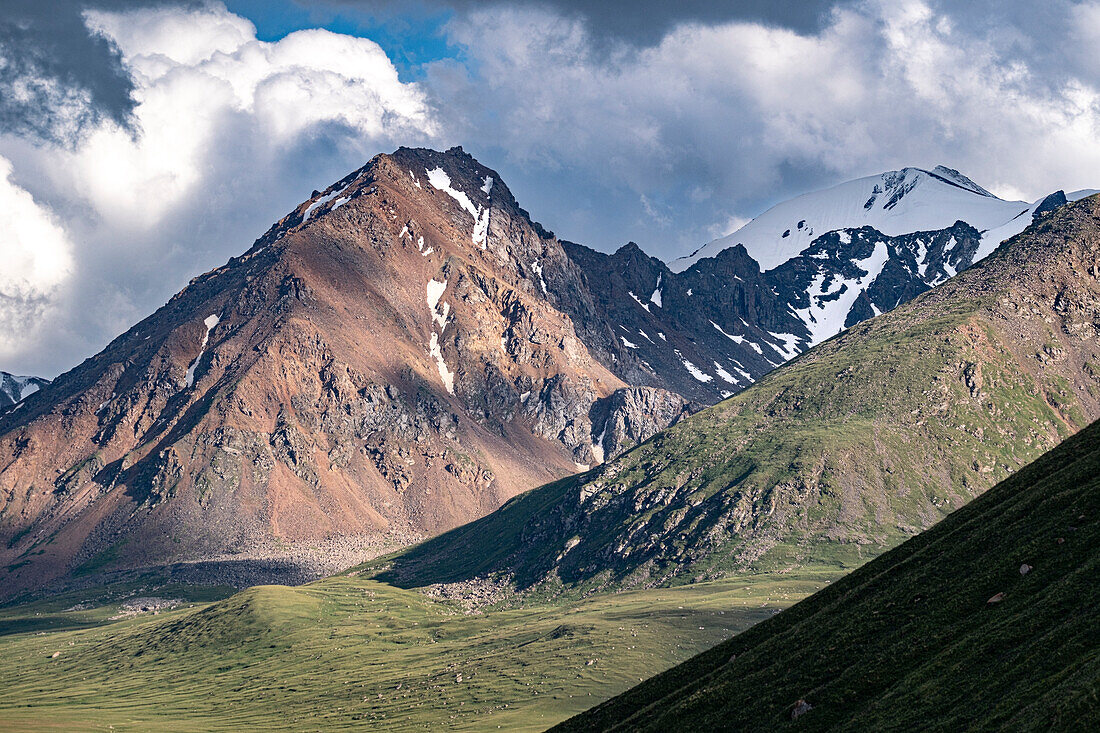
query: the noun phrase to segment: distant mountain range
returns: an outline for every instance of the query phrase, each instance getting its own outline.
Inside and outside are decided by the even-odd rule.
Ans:
[[[784,207],[818,217],[792,223],[801,250],[761,272],[759,240],[731,245],[672,269],[629,244],[610,256],[557,238],[529,217],[497,174],[457,148],[444,152],[404,148],[373,160],[295,207],[239,257],[195,279],[167,304],[82,364],[53,381],[12,382],[22,401],[0,411],[0,563],[7,594],[71,576],[185,563],[252,581],[307,578],[478,519],[522,491],[610,460],[707,405],[740,392],[807,348],[940,284],[990,251],[988,226],[1021,227],[1068,198],[1056,195],[1035,206],[1000,201],[954,172],[906,170],[844,185],[871,192],[862,209],[840,211],[836,189],[801,197],[760,216],[759,231]],[[1014,459],[987,462],[995,476],[1020,464]],[[1047,445],[1053,429],[1043,426],[1028,451]]]

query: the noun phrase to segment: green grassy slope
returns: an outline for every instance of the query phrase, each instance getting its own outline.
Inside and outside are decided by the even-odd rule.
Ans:
[[[1100,422],[1079,434],[934,527],[783,613],[561,726],[561,730],[778,730],[789,727],[801,730],[1097,730],[1100,718]],[[793,721],[792,712],[801,699],[813,707]]]
[[[1064,207],[1027,230],[977,266],[915,300],[820,345],[738,395],[696,415],[594,471],[551,484],[513,500],[495,513],[374,565],[383,580],[406,587],[455,582],[482,575],[508,578],[530,595],[577,594],[609,588],[649,587],[710,579],[750,569],[776,571],[816,562],[852,568],[928,527],[1100,416],[1100,360],[1095,313],[1100,311],[1100,197]]]
[[[745,577],[691,587],[610,595],[572,604],[464,616],[453,605],[357,576],[332,578],[298,588],[259,586],[211,604],[184,588],[129,587],[109,592],[109,605],[83,609],[93,590],[0,611],[0,730],[155,730],[166,731],[507,729],[541,730],[586,709],[778,612],[837,577],[833,570],[823,569],[794,574]],[[136,593],[193,600],[194,607],[112,622],[120,598]]]

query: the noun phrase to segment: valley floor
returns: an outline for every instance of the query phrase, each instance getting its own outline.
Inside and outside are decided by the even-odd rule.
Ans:
[[[127,586],[0,609],[0,658],[6,683],[0,691],[0,728],[7,730],[293,730],[388,729],[541,730],[590,707],[778,612],[841,576],[838,568],[817,568],[784,574],[761,574],[675,588],[602,595],[578,602],[465,615],[451,604],[365,578],[340,576],[300,587],[260,586],[211,602],[212,591],[180,586]],[[175,599],[182,604],[174,609],[117,619],[126,597]]]

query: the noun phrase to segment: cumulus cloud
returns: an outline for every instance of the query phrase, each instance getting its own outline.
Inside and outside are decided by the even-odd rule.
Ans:
[[[66,286],[57,282],[49,295],[40,290],[15,292],[7,308],[33,324],[0,346],[0,361],[6,368],[52,375],[92,352],[162,302],[191,277],[246,249],[248,243],[316,186],[323,187],[383,148],[432,140],[438,127],[423,91],[415,84],[403,82],[384,52],[374,42],[318,29],[298,31],[275,42],[258,41],[253,24],[217,5],[86,13],[87,26],[117,48],[134,84],[132,126],[105,119],[85,133],[72,146],[46,145],[9,135],[0,136],[0,152],[14,163],[18,183],[58,212],[58,224],[78,246],[73,251],[73,270],[80,276]],[[55,306],[49,310],[34,306],[45,298]]]
[[[0,156],[0,220],[5,223],[4,235],[0,239],[0,350],[16,348],[29,328],[44,315],[56,290],[71,274],[71,243],[53,215],[38,204],[28,192],[11,181],[11,162]]]

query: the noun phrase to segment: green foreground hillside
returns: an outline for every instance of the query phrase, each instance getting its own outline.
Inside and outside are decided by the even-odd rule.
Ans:
[[[772,615],[837,578],[833,570],[789,575],[763,575],[670,590],[609,595],[574,604],[466,615],[450,604],[360,577],[336,577],[300,587],[260,586],[210,604],[209,590],[153,586],[117,588],[107,594],[91,591],[0,610],[0,730],[232,731],[273,730],[542,730],[596,704]],[[113,622],[122,598],[135,595],[190,599],[185,608]]]
[[[563,725],[560,730],[861,730],[1098,730],[1100,722],[1100,423],[1093,425],[934,527],[783,613]]]

